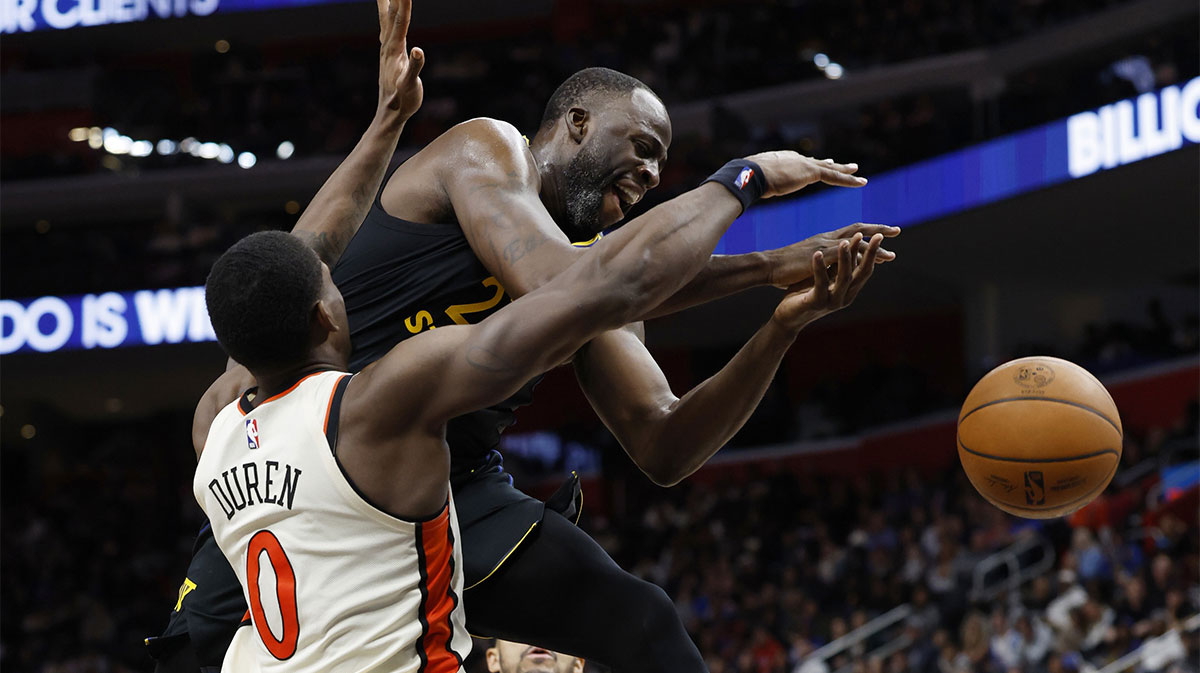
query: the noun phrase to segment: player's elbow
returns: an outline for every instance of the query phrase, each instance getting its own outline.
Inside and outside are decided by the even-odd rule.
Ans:
[[[662,487],[671,487],[677,485],[690,474],[686,466],[676,458],[681,455],[681,451],[670,442],[655,436],[646,436],[627,442],[628,454],[644,475],[656,485]]]
[[[657,486],[667,488],[675,486],[684,480],[689,475],[682,467],[661,459],[654,459],[639,463],[639,467],[646,477]]]

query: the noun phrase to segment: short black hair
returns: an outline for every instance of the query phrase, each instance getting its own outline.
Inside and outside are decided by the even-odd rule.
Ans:
[[[313,251],[296,237],[279,231],[267,231],[249,235],[235,244],[214,263],[206,282],[206,301],[210,319],[219,342],[231,358],[252,370],[287,366],[302,360],[309,346],[311,309],[318,300],[322,289],[321,262]]]
[[[608,95],[630,93],[637,89],[642,89],[658,97],[645,83],[629,75],[605,67],[594,67],[581,70],[572,75],[555,90],[546,106],[541,124],[541,129],[550,126],[573,106],[590,101],[597,95]]]

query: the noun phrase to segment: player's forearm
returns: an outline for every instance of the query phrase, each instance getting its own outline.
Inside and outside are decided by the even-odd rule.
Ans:
[[[649,312],[693,280],[712,256],[712,251],[726,230],[741,212],[741,204],[723,186],[713,183],[708,183],[652,209],[636,221],[600,241],[593,249],[596,260],[595,272],[602,291],[626,297],[630,300],[626,322],[633,322],[636,318]]]
[[[657,483],[664,486],[674,485],[700,468],[739,431],[756,408],[773,380],[782,359],[795,340],[798,330],[787,329],[772,320],[767,322],[719,372],[695,387],[669,407],[657,421],[652,422],[635,447],[626,447],[641,469]]]
[[[404,126],[404,120],[390,110],[380,109],[370,126],[351,152],[326,181],[305,210],[292,231],[303,238],[318,254],[325,263],[333,267],[364,219],[380,186]]]
[[[770,265],[767,253],[755,252],[738,255],[712,255],[707,263],[689,283],[641,318],[645,320],[670,314],[744,291],[751,288],[768,285],[770,277]]]

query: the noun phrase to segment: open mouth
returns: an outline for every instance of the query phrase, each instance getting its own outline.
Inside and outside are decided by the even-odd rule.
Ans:
[[[536,647],[532,647],[526,651],[524,658],[531,659],[538,661],[544,662],[548,660],[554,660],[555,654],[543,648]]]
[[[632,186],[626,181],[618,181],[613,184],[611,190],[616,197],[620,208],[623,214],[627,214],[632,207],[641,200],[644,192]]]

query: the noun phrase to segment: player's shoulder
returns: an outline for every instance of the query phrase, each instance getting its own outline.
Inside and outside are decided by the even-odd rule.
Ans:
[[[446,136],[467,142],[491,143],[501,145],[507,148],[516,148],[527,152],[527,143],[523,136],[515,126],[505,121],[487,117],[477,117],[457,124],[445,132]]]
[[[454,148],[456,168],[469,167],[508,173],[530,178],[536,177],[536,165],[526,139],[515,126],[507,122],[492,118],[480,117],[461,122],[445,132],[438,140],[439,145]]]

